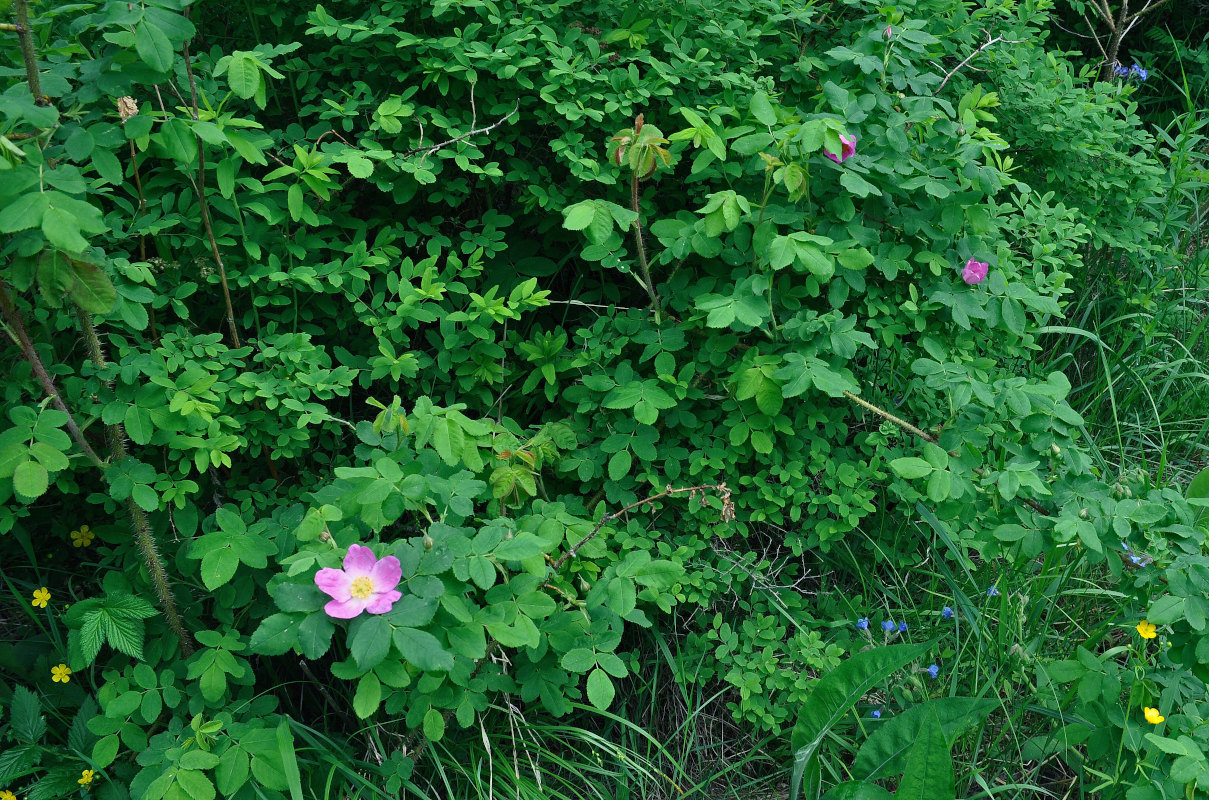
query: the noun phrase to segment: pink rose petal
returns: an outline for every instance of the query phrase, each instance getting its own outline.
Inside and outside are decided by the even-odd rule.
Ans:
[[[332,568],[323,568],[315,576],[315,583],[321,590],[337,601],[345,601],[351,598],[351,577],[343,570]]]
[[[343,562],[344,570],[353,578],[369,575],[377,560],[370,548],[356,544],[351,544]]]
[[[331,617],[341,619],[350,619],[355,617],[364,611],[369,601],[369,598],[357,599],[359,598],[351,598],[344,601],[333,600],[327,603],[324,607],[324,611]]]
[[[366,605],[365,610],[372,614],[383,614],[390,611],[394,603],[401,599],[401,593],[395,590],[390,590],[373,596]]]
[[[395,556],[387,556],[377,562],[371,570],[370,575],[374,582],[375,592],[384,592],[395,588],[401,580],[401,564]]]

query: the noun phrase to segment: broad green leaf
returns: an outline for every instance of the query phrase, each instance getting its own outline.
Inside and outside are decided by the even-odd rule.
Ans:
[[[587,696],[592,705],[602,711],[607,710],[613,702],[616,691],[611,678],[603,669],[597,668],[590,673],[586,682]]]
[[[794,753],[794,763],[789,797],[797,800],[805,779],[808,797],[817,797],[820,793],[821,774],[817,760],[819,746],[836,723],[876,684],[903,666],[926,652],[931,643],[894,645],[867,650],[856,654],[816,682],[810,694],[804,702],[791,735],[791,746]]]
[[[434,708],[430,708],[425,714],[423,721],[422,728],[424,734],[426,738],[432,741],[438,741],[443,738],[445,731],[445,723],[444,718],[441,712]]]
[[[924,714],[921,727],[904,760],[904,771],[895,793],[896,800],[953,800],[955,793],[954,764],[950,752],[950,745],[945,736],[935,710],[931,708]]]
[[[74,280],[69,289],[71,298],[82,308],[92,314],[105,314],[112,310],[117,300],[116,290],[107,275],[97,266],[88,262],[72,260],[71,265],[74,272]]]
[[[217,788],[226,796],[231,796],[248,781],[250,762],[249,753],[237,744],[228,748],[222,755],[214,772]]]
[[[394,644],[404,658],[423,671],[447,671],[452,669],[454,664],[453,656],[444,649],[437,638],[426,631],[405,627],[394,629],[393,638]]]
[[[349,639],[349,649],[360,670],[368,670],[380,663],[389,651],[392,639],[393,627],[379,615],[363,615],[354,622]]]
[[[254,654],[271,655],[281,655],[293,648],[298,640],[298,630],[299,624],[296,616],[279,613],[265,618],[252,635],[249,644],[249,651]]]
[[[885,789],[877,785],[860,781],[848,781],[831,788],[819,800],[893,800],[894,796]]]
[[[569,230],[584,230],[592,223],[596,215],[596,209],[595,202],[591,200],[585,200],[563,209],[564,218],[563,227]]]
[[[360,677],[353,701],[354,712],[358,718],[365,719],[372,715],[377,709],[381,700],[381,684],[378,678],[374,673],[370,672]]]
[[[52,246],[71,253],[80,253],[88,247],[88,242],[81,236],[79,223],[75,216],[68,211],[58,206],[51,206],[46,209],[42,219],[42,232]]]
[[[12,477],[14,489],[25,498],[38,498],[47,491],[49,483],[49,476],[47,470],[38,462],[34,460],[27,460],[17,465]]]
[[[758,91],[752,97],[750,103],[750,109],[753,115],[761,124],[769,126],[777,124],[777,117],[775,111],[766,93],[762,91]]]
[[[144,18],[135,27],[135,45],[136,51],[141,59],[156,72],[165,73],[169,71],[172,66],[174,51],[172,44],[164,33],[155,25]]]
[[[227,68],[227,77],[230,88],[238,96],[244,99],[249,99],[253,97],[260,85],[262,79],[259,68],[252,58],[242,53],[232,54],[231,60]]]
[[[939,721],[946,740],[951,745],[959,735],[976,724],[1000,704],[994,699],[955,697],[942,697],[915,705],[882,721],[859,749],[852,766],[852,777],[868,780],[892,777],[902,772],[906,755],[921,733],[922,728],[931,723],[933,716]]]
[[[923,459],[915,457],[905,457],[896,459],[890,462],[890,466],[896,473],[905,478],[910,479],[914,479],[921,478],[930,474],[934,470],[933,466]]]
[[[102,769],[110,765],[115,759],[120,748],[120,744],[119,737],[115,734],[104,737],[98,740],[93,747],[91,756],[97,767]]]
[[[35,227],[40,226],[45,212],[49,206],[50,201],[48,195],[43,192],[31,192],[19,196],[0,211],[0,233],[11,233]]]

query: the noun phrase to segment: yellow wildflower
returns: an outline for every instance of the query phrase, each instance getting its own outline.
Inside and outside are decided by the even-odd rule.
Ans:
[[[1155,631],[1154,623],[1143,620],[1138,623],[1138,632],[1142,637],[1144,639],[1152,639],[1159,635]]]
[[[96,534],[89,529],[89,525],[83,525],[77,530],[73,530],[70,535],[75,547],[89,547]]]
[[[17,800],[16,796],[13,792],[6,790],[0,792],[0,800]]]
[[[1147,722],[1154,725],[1158,725],[1164,721],[1166,718],[1159,713],[1158,709],[1150,707],[1143,707],[1144,715]]]
[[[69,682],[72,671],[66,664],[59,664],[59,665],[52,667],[52,681],[65,683]]]
[[[33,593],[32,605],[36,607],[46,608],[51,596],[49,590],[45,587],[41,587]]]
[[[84,786],[89,786],[92,782],[95,774],[93,770],[87,769],[82,771],[82,777],[78,779],[77,783]]]

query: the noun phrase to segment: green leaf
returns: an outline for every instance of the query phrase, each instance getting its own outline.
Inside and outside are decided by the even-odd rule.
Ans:
[[[877,785],[860,781],[847,781],[831,788],[820,800],[893,800],[894,796],[885,789]]]
[[[31,228],[41,225],[45,211],[49,206],[50,200],[47,194],[42,192],[32,192],[20,196],[0,210],[0,233],[12,233]]]
[[[227,68],[227,77],[230,88],[238,96],[244,99],[249,99],[253,97],[260,85],[262,78],[259,67],[253,59],[247,55],[241,53],[232,55],[231,60]]]
[[[761,124],[769,126],[776,124],[777,118],[775,111],[766,93],[762,91],[753,94],[750,103],[750,109],[753,115]]]
[[[563,225],[565,229],[578,231],[586,229],[593,221],[596,215],[596,205],[594,200],[585,200],[563,209],[564,220]]]
[[[374,673],[370,672],[360,678],[353,702],[354,712],[359,719],[366,719],[376,711],[381,701],[381,685],[379,679]]]
[[[75,216],[65,209],[55,206],[51,206],[46,209],[42,219],[42,231],[49,243],[54,247],[72,253],[80,253],[88,247],[88,242],[81,236],[79,223]]]
[[[120,748],[120,742],[119,738],[115,733],[98,740],[93,747],[91,757],[96,766],[102,769],[110,765],[115,759]]]
[[[791,744],[794,755],[794,765],[791,780],[790,798],[798,798],[804,779],[809,797],[817,797],[820,793],[821,774],[817,759],[818,750],[823,740],[839,720],[879,681],[926,652],[931,643],[895,645],[863,651],[856,654],[816,682],[813,689],[804,702],[791,735]]]
[[[585,648],[576,648],[565,653],[560,661],[561,666],[568,671],[579,673],[584,673],[596,666],[597,662],[596,655],[591,649]]]
[[[420,669],[427,671],[450,671],[454,664],[453,656],[443,648],[439,641],[431,633],[413,628],[403,627],[394,630],[393,637],[394,644],[403,657]]]
[[[300,650],[305,657],[312,660],[320,658],[328,651],[335,629],[334,622],[324,613],[312,613],[307,616],[300,625],[298,631],[298,645]]]
[[[71,264],[74,272],[74,280],[69,289],[73,301],[86,311],[93,314],[105,314],[112,310],[117,300],[116,290],[107,275],[98,267],[88,262],[73,260]]]
[[[592,671],[587,680],[586,684],[587,696],[592,705],[602,711],[607,710],[615,698],[615,688],[611,678],[603,669],[597,668]]]
[[[934,470],[933,466],[923,459],[914,457],[897,458],[890,462],[890,466],[896,473],[905,478],[910,479],[914,479],[921,478],[930,474]]]
[[[950,747],[934,708],[924,714],[922,727],[905,759],[904,772],[895,793],[896,800],[952,800],[955,796],[954,764],[950,752]]]
[[[443,738],[445,731],[445,723],[444,718],[441,712],[434,708],[430,708],[425,714],[422,727],[425,737],[432,741],[438,741]]]
[[[296,616],[279,613],[265,618],[252,635],[249,644],[249,651],[256,654],[269,655],[280,655],[290,650],[298,642],[298,624]]]
[[[46,724],[41,712],[40,703],[37,695],[25,687],[18,684],[14,687],[10,707],[10,723],[12,732],[19,740],[36,745],[46,730]]]
[[[49,483],[49,476],[47,471],[39,462],[32,460],[27,460],[17,465],[12,477],[14,488],[16,492],[26,498],[34,499],[39,497],[47,491]]]
[[[123,418],[124,428],[129,437],[137,444],[144,445],[149,444],[154,433],[154,428],[151,413],[146,409],[136,404],[128,406]]]
[[[182,769],[176,773],[176,782],[192,800],[214,800],[216,793],[214,785],[204,773],[198,770]]]
[[[610,480],[619,481],[623,478],[628,475],[632,465],[632,454],[627,450],[622,450],[615,453],[610,459],[608,465],[608,472]]]
[[[140,58],[156,72],[165,73],[169,71],[172,66],[174,51],[171,43],[165,34],[156,26],[144,18],[137,25],[135,31],[135,49]]]
[[[355,621],[349,640],[349,649],[360,670],[371,669],[382,661],[389,651],[392,639],[393,627],[379,615],[368,615]]]
[[[250,759],[247,751],[238,746],[231,746],[222,755],[214,773],[218,789],[225,796],[231,796],[247,782],[249,775]]]
[[[922,729],[931,723],[933,718],[939,721],[947,743],[951,746],[957,737],[987,716],[1000,703],[992,699],[956,697],[942,697],[909,707],[904,711],[881,722],[860,748],[852,765],[852,777],[864,780],[888,778],[902,772],[905,767],[905,759],[912,746],[920,737]]]
[[[39,290],[47,304],[55,308],[61,307],[61,298],[74,285],[74,272],[68,255],[56,250],[46,250],[38,262],[37,275]]]

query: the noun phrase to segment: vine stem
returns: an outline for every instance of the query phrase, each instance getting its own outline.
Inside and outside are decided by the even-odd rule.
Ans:
[[[147,517],[143,509],[136,504],[132,496],[125,501],[137,543],[167,622],[179,640],[183,654],[187,657],[193,654],[192,638],[188,632],[177,608],[170,581],[157,548]],[[106,365],[99,337],[90,313],[76,303],[75,309],[92,360],[98,372],[103,371]],[[108,426],[111,462],[119,463],[127,457],[125,430],[120,421]]]
[[[239,348],[241,344],[237,328],[226,270],[214,233],[208,202],[205,193],[205,157],[204,144],[200,136],[195,134],[198,157],[198,167],[196,179],[192,181],[198,198],[204,228],[219,274],[230,338],[234,348]],[[182,48],[186,72],[191,92],[191,115],[194,120],[199,120],[198,92],[192,67],[189,47],[187,41]]]
[[[636,171],[631,179],[632,209],[637,215],[633,225],[639,263],[643,278],[641,282],[650,299],[653,312],[654,310],[656,324],[660,324],[660,310],[661,304],[652,280],[644,243],[639,197],[639,177]]]

